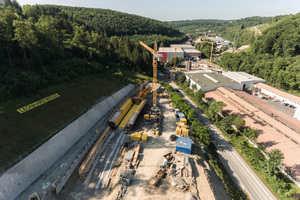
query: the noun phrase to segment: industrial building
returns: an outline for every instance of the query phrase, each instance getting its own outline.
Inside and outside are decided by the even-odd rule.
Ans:
[[[224,74],[213,72],[206,72],[204,73],[185,73],[186,77],[187,80],[191,88],[193,86],[191,85],[196,85],[197,90],[201,89],[204,92],[206,92],[214,90],[219,87],[224,86],[226,86],[236,90],[242,90],[244,86],[240,83],[223,75]]]
[[[177,47],[175,48],[180,48],[184,50],[189,49],[195,49],[195,47],[189,44],[172,44],[169,46],[173,48]]]
[[[221,45],[225,46],[229,45],[230,41],[224,39],[224,38],[217,36],[215,37],[205,37],[205,39],[213,41],[217,43],[217,45]]]
[[[248,88],[256,83],[265,83],[265,80],[252,75],[244,72],[223,72],[222,74],[227,77],[243,85],[243,89]]]
[[[174,55],[175,57],[175,47],[160,47],[158,51],[162,56],[161,61],[165,61],[168,62]],[[176,56],[181,56],[179,57],[184,58],[184,53],[182,49],[181,48],[177,48],[176,51]]]
[[[278,89],[263,83],[258,83],[254,85],[254,87],[259,89],[261,93],[265,94],[274,98],[280,101],[284,104],[288,106],[291,106],[297,110],[295,112],[293,117],[300,121],[300,97],[293,95]]]
[[[282,102],[283,105],[289,106],[295,109],[294,118],[300,121],[300,97],[293,95],[278,89],[265,84],[265,80],[244,72],[226,72],[220,73],[220,72],[213,72],[193,73],[185,73],[186,78],[189,85],[192,88],[193,85],[195,85],[197,90],[201,89],[203,92],[207,92],[212,91],[218,88],[218,87],[225,86],[235,90],[243,90],[248,88],[253,85],[256,88],[262,93],[275,99]]]
[[[196,58],[201,56],[201,52],[193,47],[195,46],[184,44],[171,44],[170,47],[160,47],[158,51],[162,56],[161,61],[166,61],[168,62],[174,56],[176,51],[176,56],[180,56],[182,58]]]

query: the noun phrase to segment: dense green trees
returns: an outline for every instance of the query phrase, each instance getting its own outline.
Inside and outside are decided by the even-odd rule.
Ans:
[[[211,46],[213,46],[209,43],[197,43],[195,47],[197,49],[201,52],[201,57],[204,58],[210,58],[211,52]],[[214,48],[216,45],[217,44],[214,44]],[[213,50],[214,52],[214,49]]]
[[[151,54],[136,42],[141,39],[151,46],[151,42],[155,40],[160,43],[168,44],[172,42],[179,42],[186,39],[185,35],[170,25],[166,23],[151,19],[109,10],[59,6],[49,5],[26,5],[22,9],[16,1],[6,0],[0,2],[0,40],[1,44],[0,49],[0,101],[4,101],[33,94],[50,86],[66,82],[73,82],[81,77],[92,74],[99,74],[104,77],[111,76],[116,72],[124,70],[136,72],[151,73]]]
[[[278,174],[278,168],[277,168],[281,163],[284,158],[284,156],[282,152],[278,149],[272,149],[271,151],[267,153],[268,158],[269,158],[265,164],[266,169],[268,173],[272,175],[277,174]]]
[[[185,100],[176,92],[174,90],[169,84],[165,84],[165,88],[168,92],[175,107],[179,109],[180,111],[184,113],[187,118],[192,133],[196,139],[197,140],[202,143],[206,146],[209,146],[212,142],[212,141],[208,128],[202,125],[198,119],[196,118],[196,114],[195,112]]]
[[[215,122],[216,122],[220,121],[222,117],[221,116],[223,112],[222,109],[227,105],[224,102],[220,101],[212,101],[210,104],[209,108],[207,112],[208,118],[209,116],[209,119]]]
[[[186,81],[186,77],[185,74],[183,74],[179,76],[178,80],[180,84],[182,84]]]
[[[299,14],[287,16],[267,28],[263,33],[263,34],[255,39],[250,51],[233,54],[229,53],[223,53],[220,63],[223,68],[234,71],[244,71],[262,78],[266,80],[268,84],[275,86],[275,87],[289,91],[299,96],[300,82],[300,34],[299,30],[300,22],[300,12]]]
[[[182,31],[186,33],[190,33],[194,34],[194,40],[200,35],[211,32],[222,36],[226,39],[235,43],[235,46],[239,47],[240,46],[251,43],[256,39],[254,38],[258,35],[257,31],[258,29],[256,26],[263,30],[268,25],[276,22],[284,16],[278,16],[274,17],[251,17],[235,20],[215,20],[207,19],[191,20],[175,21],[169,22],[178,28]]]

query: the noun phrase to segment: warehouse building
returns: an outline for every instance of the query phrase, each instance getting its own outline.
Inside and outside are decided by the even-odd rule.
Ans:
[[[162,56],[161,61],[165,61],[168,62],[174,55],[175,57],[175,47],[160,47],[158,51]],[[176,51],[176,56],[181,56],[179,57],[184,58],[184,53],[182,49],[181,48],[177,48]]]
[[[263,83],[258,83],[254,85],[254,87],[259,89],[261,93],[265,94],[281,101],[283,104],[294,107],[295,109],[294,118],[295,118],[300,121],[300,97],[293,95],[278,89]]]
[[[196,58],[196,59],[201,57],[201,52],[199,50],[195,49],[184,49],[184,57],[188,59],[190,58],[193,59],[191,58]]]
[[[197,90],[201,89],[204,92],[206,92],[214,90],[219,87],[224,86],[226,86],[236,90],[242,90],[244,86],[240,83],[223,75],[224,74],[213,72],[206,72],[204,73],[185,73],[187,81],[190,87],[191,87],[195,85]]]
[[[182,50],[191,49],[195,49],[195,47],[189,44],[171,44],[170,47],[175,48],[176,47],[177,48],[181,48]]]
[[[223,75],[243,85],[243,89],[250,88],[248,87],[252,86],[257,83],[265,83],[265,80],[252,75],[244,72],[223,72]]]
[[[171,44],[170,47],[160,47],[158,51],[162,56],[161,61],[165,61],[168,62],[174,55],[175,57],[175,47],[176,49],[176,56],[180,56],[182,58],[197,58],[201,56],[201,52],[193,47],[195,46],[184,44]]]

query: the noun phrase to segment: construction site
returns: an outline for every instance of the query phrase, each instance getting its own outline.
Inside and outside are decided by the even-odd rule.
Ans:
[[[142,43],[141,44],[153,54],[153,83],[145,82],[137,88],[130,84],[101,102],[68,126],[26,158],[8,171],[0,180],[7,184],[1,191],[0,199],[117,199],[226,199],[230,199],[222,183],[212,168],[203,158],[203,148],[190,139],[190,132],[185,115],[173,106],[168,94],[157,82],[157,66],[158,54],[156,44],[153,49]],[[45,162],[43,166],[37,163]],[[194,156],[191,151],[197,152]]]
[[[191,155],[192,145],[191,139],[188,138],[188,128],[186,125],[186,120],[180,112],[175,113],[167,93],[163,92],[163,88],[159,88],[157,110],[156,112],[150,106],[153,99],[152,93],[146,92],[152,89],[147,86],[140,94],[148,93],[148,99],[141,99],[141,104],[133,104],[129,110],[128,107],[132,104],[132,100],[146,95],[139,95],[128,99],[115,110],[108,119],[108,126],[102,134],[78,169],[73,175],[57,196],[60,198],[77,199],[184,199],[188,196],[191,199],[215,199],[217,194],[220,197],[228,196],[222,184],[208,164],[201,156]],[[133,126],[129,122],[135,107],[137,111],[141,111],[140,115]],[[128,112],[120,122],[116,116],[121,116],[120,111],[128,110]],[[179,127],[184,127],[183,131],[178,131]],[[173,134],[176,134],[176,139],[171,139]],[[139,107],[139,105],[143,105],[146,100],[145,107]],[[213,192],[213,188],[218,190],[218,192]]]
[[[192,141],[186,117],[183,112],[173,106],[168,94],[164,88],[157,84],[157,63],[159,56],[156,43],[153,49],[141,42],[139,43],[153,54],[153,81],[144,83],[138,86],[128,85],[100,102],[15,166],[2,176],[0,181],[7,184],[0,190],[0,200],[9,199],[110,199],[118,200],[128,199],[230,199],[221,181],[213,169],[204,158],[205,151],[202,146]],[[283,152],[285,157],[283,163],[299,178],[299,168],[299,121],[282,105],[276,101],[269,101],[258,96],[251,95],[245,91],[245,87],[252,86],[253,94],[259,90],[255,86],[264,87],[264,80],[244,73],[224,73],[206,69],[199,73],[193,70],[184,73],[189,84],[205,91],[205,97],[208,102],[213,100],[226,102],[225,113],[235,115],[240,115],[246,120],[246,126],[257,128],[260,134],[257,140],[259,144],[265,146],[267,151],[277,147]],[[260,95],[265,94],[260,90]]]

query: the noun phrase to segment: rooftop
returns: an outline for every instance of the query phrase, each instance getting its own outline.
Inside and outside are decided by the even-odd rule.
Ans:
[[[187,44],[172,44],[169,46],[175,48],[175,47],[179,48],[190,49],[195,49],[195,47],[191,45]]]
[[[175,47],[159,47],[158,53],[159,52],[174,52],[175,54]],[[178,48],[177,47],[176,52],[182,52],[184,51],[180,48]]]
[[[257,86],[267,90],[282,97],[289,99],[296,102],[300,103],[300,97],[293,95],[278,89],[263,83],[256,83],[258,84],[254,84]]]
[[[207,72],[205,73],[185,73],[186,75],[201,86],[215,86],[230,85],[234,85],[241,84],[219,73],[213,72]]]
[[[198,54],[202,53],[198,50],[196,49],[184,49],[183,51],[186,53],[200,53]]]
[[[242,83],[240,82],[250,81],[265,82],[265,80],[252,75],[244,72],[223,72],[223,75],[227,76],[227,77],[232,79],[236,81]]]

